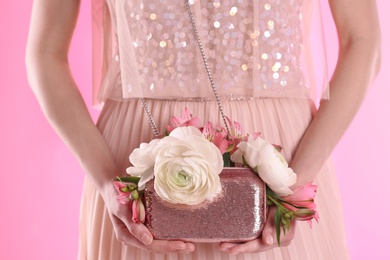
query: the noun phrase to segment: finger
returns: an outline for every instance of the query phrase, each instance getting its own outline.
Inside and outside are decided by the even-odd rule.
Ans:
[[[224,242],[220,244],[219,247],[221,251],[228,251],[235,246],[239,245],[239,243]]]
[[[125,245],[129,245],[133,246],[157,253],[168,253],[172,252],[183,253],[187,253],[191,252],[195,250],[195,246],[191,243],[187,243],[180,241],[153,240],[149,245],[146,245],[139,240],[135,238],[126,225],[117,217],[113,216],[113,224],[115,232],[119,241],[120,241]]]
[[[134,246],[149,251],[156,253],[188,253],[194,251],[195,247],[193,244],[189,243],[185,243],[181,241],[173,241],[157,240],[153,240],[152,244],[146,245],[144,244],[132,236],[132,234],[128,231],[127,227],[125,227],[121,236],[121,240],[124,245],[130,246]]]
[[[130,219],[129,219],[126,217],[125,216],[122,220],[125,225],[132,235],[137,239],[142,242],[142,244],[146,245],[150,245],[153,241],[153,236],[145,225],[139,223],[135,223]]]
[[[277,243],[276,230],[274,219],[275,211],[276,211],[276,207],[271,207],[266,221],[265,226],[262,232],[261,238],[265,244],[279,246],[288,246],[291,242],[294,237],[295,232],[295,227],[296,221],[292,221],[291,220],[289,229],[284,232],[281,229],[280,240],[280,244]]]
[[[142,224],[135,223],[131,221],[127,223],[125,221],[125,224],[127,227],[129,231],[134,237],[140,241],[145,245],[150,245],[153,241],[153,237],[148,229]]]
[[[267,222],[262,232],[261,238],[263,243],[269,245],[273,245],[276,238],[274,238],[274,233],[275,235],[276,231],[273,225],[268,222]]]
[[[187,253],[191,252],[195,250],[195,248],[194,244],[181,241],[174,241],[158,240],[154,240],[151,245],[145,246],[144,245],[144,249],[154,252],[161,253]]]
[[[118,240],[125,244],[129,244],[140,243],[138,240],[134,238],[134,237],[129,231],[126,225],[118,218],[116,216],[110,215],[115,233]]]
[[[266,244],[260,239],[256,239],[242,244],[238,244],[235,246],[229,249],[228,251],[230,254],[249,253],[259,252],[266,251],[276,246]]]
[[[270,207],[265,225],[262,231],[261,238],[263,242],[264,243],[268,245],[273,245],[276,239],[275,235],[276,233],[276,229],[274,223],[274,221],[275,207]]]

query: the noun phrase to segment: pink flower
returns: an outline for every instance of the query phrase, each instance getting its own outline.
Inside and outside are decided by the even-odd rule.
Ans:
[[[311,220],[315,214],[315,211],[308,209],[299,209],[293,213],[297,220]]]
[[[248,137],[248,135],[244,135],[244,130],[241,124],[237,122],[232,122],[227,116],[226,118],[229,124],[229,137],[228,135],[229,149],[230,153],[232,154],[238,149],[237,146],[241,141],[246,141]]]
[[[243,135],[244,130],[241,124],[235,121],[233,122],[229,119],[231,118],[226,117],[227,120],[229,124],[230,129],[230,135],[234,138],[241,139],[239,140],[243,139],[244,135],[244,133]]]
[[[170,132],[174,130],[175,128],[183,126],[193,126],[198,127],[199,123],[199,119],[196,115],[196,117],[192,117],[191,113],[189,112],[187,108],[185,108],[181,116],[179,117],[173,116],[171,119],[171,125],[168,125],[166,128],[167,131]]]
[[[312,226],[312,219],[314,218],[318,224],[319,218],[319,216],[317,211],[305,208],[303,209],[298,209],[298,210],[293,212],[294,218],[301,221],[307,221],[307,222],[311,228]]]
[[[119,194],[117,197],[117,199],[120,203],[125,205],[131,202],[131,195],[132,191],[128,190],[128,185],[119,181],[113,181],[114,186]]]
[[[316,194],[317,186],[310,183],[301,186],[295,189],[292,194],[286,196],[282,198],[282,203],[283,207],[292,211],[295,217],[299,220],[304,220],[308,221],[309,225],[312,226],[311,219],[315,219],[318,223],[319,217],[318,213],[316,210],[316,205],[314,202],[314,198]]]
[[[295,189],[292,194],[286,196],[282,198],[284,202],[288,202],[284,205],[287,209],[289,206],[289,204],[293,204],[297,207],[305,207],[314,210],[316,207],[314,200],[315,194],[316,196],[317,185],[313,185],[312,183],[308,183],[306,184],[301,186]]]
[[[262,135],[261,137],[261,132],[256,132],[252,133],[252,135],[254,139],[255,140],[260,137],[261,139]]]
[[[225,131],[217,131],[209,121],[203,128],[202,134],[207,140],[213,143],[217,146],[221,153],[222,154],[224,154],[227,150],[228,146],[228,142],[226,138],[227,135]]]
[[[214,137],[214,139],[213,143],[217,146],[221,153],[222,154],[223,154],[227,151],[228,147],[228,142],[225,134],[221,132],[217,132]]]
[[[208,141],[213,142],[214,140],[214,138],[216,131],[213,126],[212,123],[208,122],[203,128],[202,133],[203,135]]]
[[[117,199],[121,204],[128,205],[132,208],[132,218],[133,222],[138,223],[144,223],[145,219],[145,209],[144,205],[142,201],[142,194],[140,194],[137,188],[138,187],[135,183],[131,182],[125,182],[118,178],[120,180],[114,180],[113,183],[115,188],[119,194],[117,197]]]
[[[133,200],[132,207],[132,221],[135,223],[144,223],[145,219],[145,208],[141,197],[137,198],[139,199]]]

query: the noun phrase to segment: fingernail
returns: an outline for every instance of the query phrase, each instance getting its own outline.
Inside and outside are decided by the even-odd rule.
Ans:
[[[234,247],[234,245],[228,244],[222,244],[224,245],[220,245],[220,250],[225,251],[227,251],[233,247]]]
[[[188,254],[193,253],[191,252],[195,251],[195,248],[193,247],[187,247],[187,249],[185,253]]]
[[[271,235],[267,235],[265,239],[267,244],[272,245],[273,243],[273,236]]]
[[[141,237],[142,244],[143,243],[146,245],[148,245],[152,243],[152,238],[151,236],[147,234],[143,234]]]
[[[181,250],[186,249],[186,245],[183,243],[184,244],[180,244],[177,246],[177,250]]]

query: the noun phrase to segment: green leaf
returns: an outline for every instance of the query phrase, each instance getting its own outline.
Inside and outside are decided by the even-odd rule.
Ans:
[[[291,221],[289,221],[291,220],[287,221],[286,230],[288,231],[289,230],[291,225]],[[286,234],[286,231],[285,232]]]
[[[119,181],[123,183],[131,183],[138,184],[138,183],[140,179],[140,177],[130,176],[127,176],[123,177],[117,177],[113,180],[118,181]]]
[[[280,245],[280,236],[281,218],[282,216],[280,211],[279,208],[277,208],[274,216],[274,222],[276,230],[276,236],[278,244],[279,247]]]
[[[138,187],[136,184],[132,183],[131,183],[126,186],[130,192],[131,191],[136,190]]]
[[[283,201],[274,191],[267,186],[266,187],[266,191],[267,195],[269,195],[278,200],[279,201]]]
[[[136,200],[139,198],[139,194],[137,190],[134,190],[131,194],[131,199]]]
[[[130,192],[131,191],[128,186],[129,185],[125,186],[125,187],[120,189],[121,191],[126,192]]]
[[[229,145],[226,151],[226,153],[230,153],[233,149],[234,148],[234,144],[230,144],[232,145]]]
[[[230,153],[227,152],[222,155],[224,164],[224,167],[229,167],[233,166],[231,165],[230,154]]]

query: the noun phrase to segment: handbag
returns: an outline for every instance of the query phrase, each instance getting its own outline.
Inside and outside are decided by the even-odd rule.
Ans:
[[[220,175],[222,190],[218,197],[211,202],[205,201],[197,205],[172,204],[161,199],[154,191],[154,180],[149,181],[146,185],[144,193],[146,218],[145,225],[156,239],[171,240],[179,240],[193,242],[242,242],[252,240],[260,236],[265,223],[266,213],[266,190],[264,182],[260,179],[258,175],[248,168],[225,167]]]

